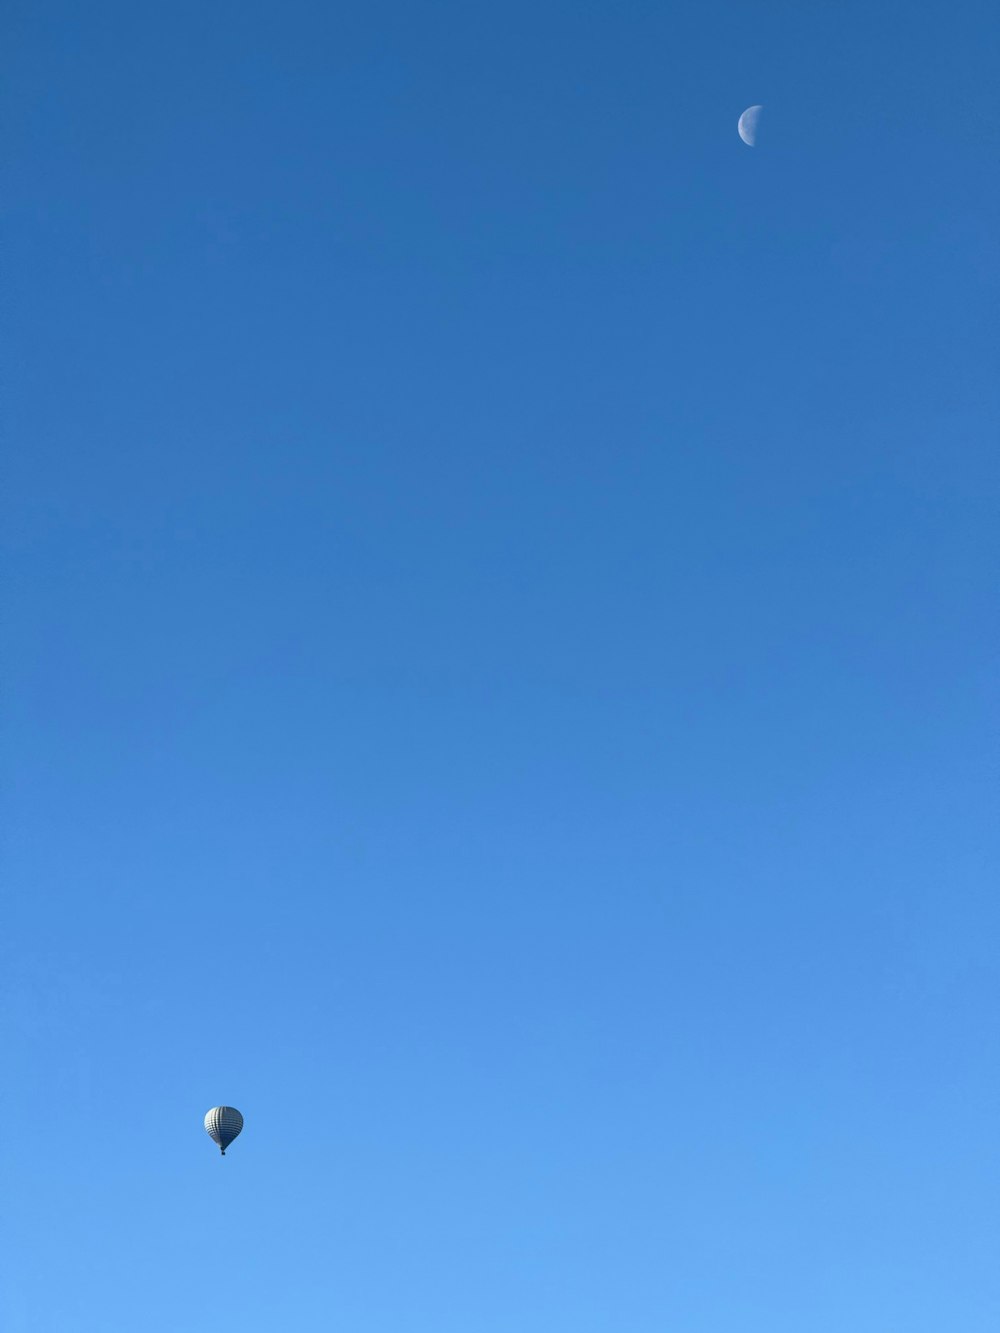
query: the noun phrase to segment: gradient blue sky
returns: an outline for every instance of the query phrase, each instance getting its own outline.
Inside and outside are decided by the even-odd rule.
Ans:
[[[0,1318],[6,1333],[952,1333],[994,1333],[1000,1323],[1000,1088],[995,707],[998,292],[997,16],[993,3],[297,3],[63,4],[14,0],[5,7],[5,628],[2,1172]],[[200,1127],[214,1102],[241,1107],[247,1130],[223,1163]],[[759,148],[744,148],[735,121],[755,101],[768,108]]]

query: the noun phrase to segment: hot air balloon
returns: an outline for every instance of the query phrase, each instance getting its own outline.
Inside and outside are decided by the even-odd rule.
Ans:
[[[205,1130],[219,1147],[223,1157],[227,1148],[241,1132],[244,1123],[242,1114],[236,1108],[228,1106],[218,1106],[209,1110],[204,1119]]]

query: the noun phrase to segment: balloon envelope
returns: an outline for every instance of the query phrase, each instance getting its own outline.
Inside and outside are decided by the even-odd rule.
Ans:
[[[220,1148],[221,1153],[225,1156],[225,1150],[240,1133],[244,1123],[242,1114],[235,1107],[219,1106],[209,1110],[204,1119],[204,1126],[207,1133]]]

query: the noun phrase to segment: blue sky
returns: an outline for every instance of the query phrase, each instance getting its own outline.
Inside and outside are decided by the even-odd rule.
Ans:
[[[373,1333],[993,1333],[1000,1321],[996,753],[997,20],[992,4],[643,4],[15,4],[5,15],[5,486],[3,1077],[0,1320],[11,1333],[342,1331]],[[239,1106],[247,1127],[223,1163],[200,1127],[208,1106]],[[767,108],[757,149],[736,137],[738,114],[756,101]]]

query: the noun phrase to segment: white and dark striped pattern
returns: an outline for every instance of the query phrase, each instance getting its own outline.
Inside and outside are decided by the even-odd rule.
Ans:
[[[243,1117],[237,1109],[229,1106],[219,1106],[211,1109],[206,1115],[204,1121],[205,1130],[220,1148],[221,1154],[225,1155],[226,1149],[241,1132],[244,1124]]]

